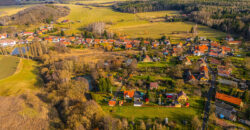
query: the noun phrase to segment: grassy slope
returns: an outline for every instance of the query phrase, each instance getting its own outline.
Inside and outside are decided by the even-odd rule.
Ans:
[[[37,87],[40,86],[39,77],[37,76],[37,72],[36,68],[37,66],[36,62],[32,61],[33,60],[22,59],[20,65],[18,69],[18,72],[11,76],[5,79],[1,80],[0,81],[0,95],[3,96],[14,95],[21,94],[30,90],[37,90]]]
[[[0,16],[12,15],[24,9],[33,6],[31,5],[25,5],[19,6],[21,5],[17,5],[13,6],[0,6]]]
[[[4,56],[0,57],[0,80],[9,76],[10,76],[15,73],[17,66],[19,62],[19,58],[10,56]]]

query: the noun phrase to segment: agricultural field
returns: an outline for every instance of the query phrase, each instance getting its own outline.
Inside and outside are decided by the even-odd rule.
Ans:
[[[22,59],[17,69],[15,74],[11,76],[4,79],[0,80],[0,95],[3,96],[16,95],[21,94],[28,91],[29,92],[30,90],[34,90],[33,92],[38,89],[41,85],[40,79],[37,74],[38,74],[38,70],[36,69],[37,65],[38,64],[34,61],[25,59]]]
[[[15,73],[20,60],[19,58],[10,56],[0,56],[0,80],[10,76],[14,74]]]

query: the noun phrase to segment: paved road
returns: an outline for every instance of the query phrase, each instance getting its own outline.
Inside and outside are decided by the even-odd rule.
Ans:
[[[209,72],[210,73],[212,77],[210,81],[210,88],[206,96],[207,98],[207,100],[205,104],[204,115],[203,119],[202,130],[205,130],[207,127],[207,123],[209,119],[210,103],[210,102],[212,99],[212,97],[216,94],[214,94],[216,87],[216,74],[207,64]],[[204,58],[205,61],[208,65],[207,59],[208,53]],[[209,49],[210,51],[210,48]]]

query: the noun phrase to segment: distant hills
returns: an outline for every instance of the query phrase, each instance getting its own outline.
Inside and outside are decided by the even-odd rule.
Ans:
[[[9,5],[25,4],[32,4],[47,3],[62,2],[66,1],[64,0],[0,0],[0,6]]]
[[[45,5],[40,5],[36,6],[33,6],[29,8],[25,9],[21,11],[16,14],[9,16],[5,16],[0,18],[0,25],[4,26],[9,25],[30,25],[40,23],[44,23],[48,21],[55,21],[59,18],[65,16],[69,14],[70,10],[68,7],[64,6]]]

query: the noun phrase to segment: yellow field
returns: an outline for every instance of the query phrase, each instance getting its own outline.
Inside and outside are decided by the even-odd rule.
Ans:
[[[0,18],[1,16],[12,15],[24,9],[33,6],[31,5],[25,5],[19,6],[21,5],[18,5],[14,6],[0,6]]]

